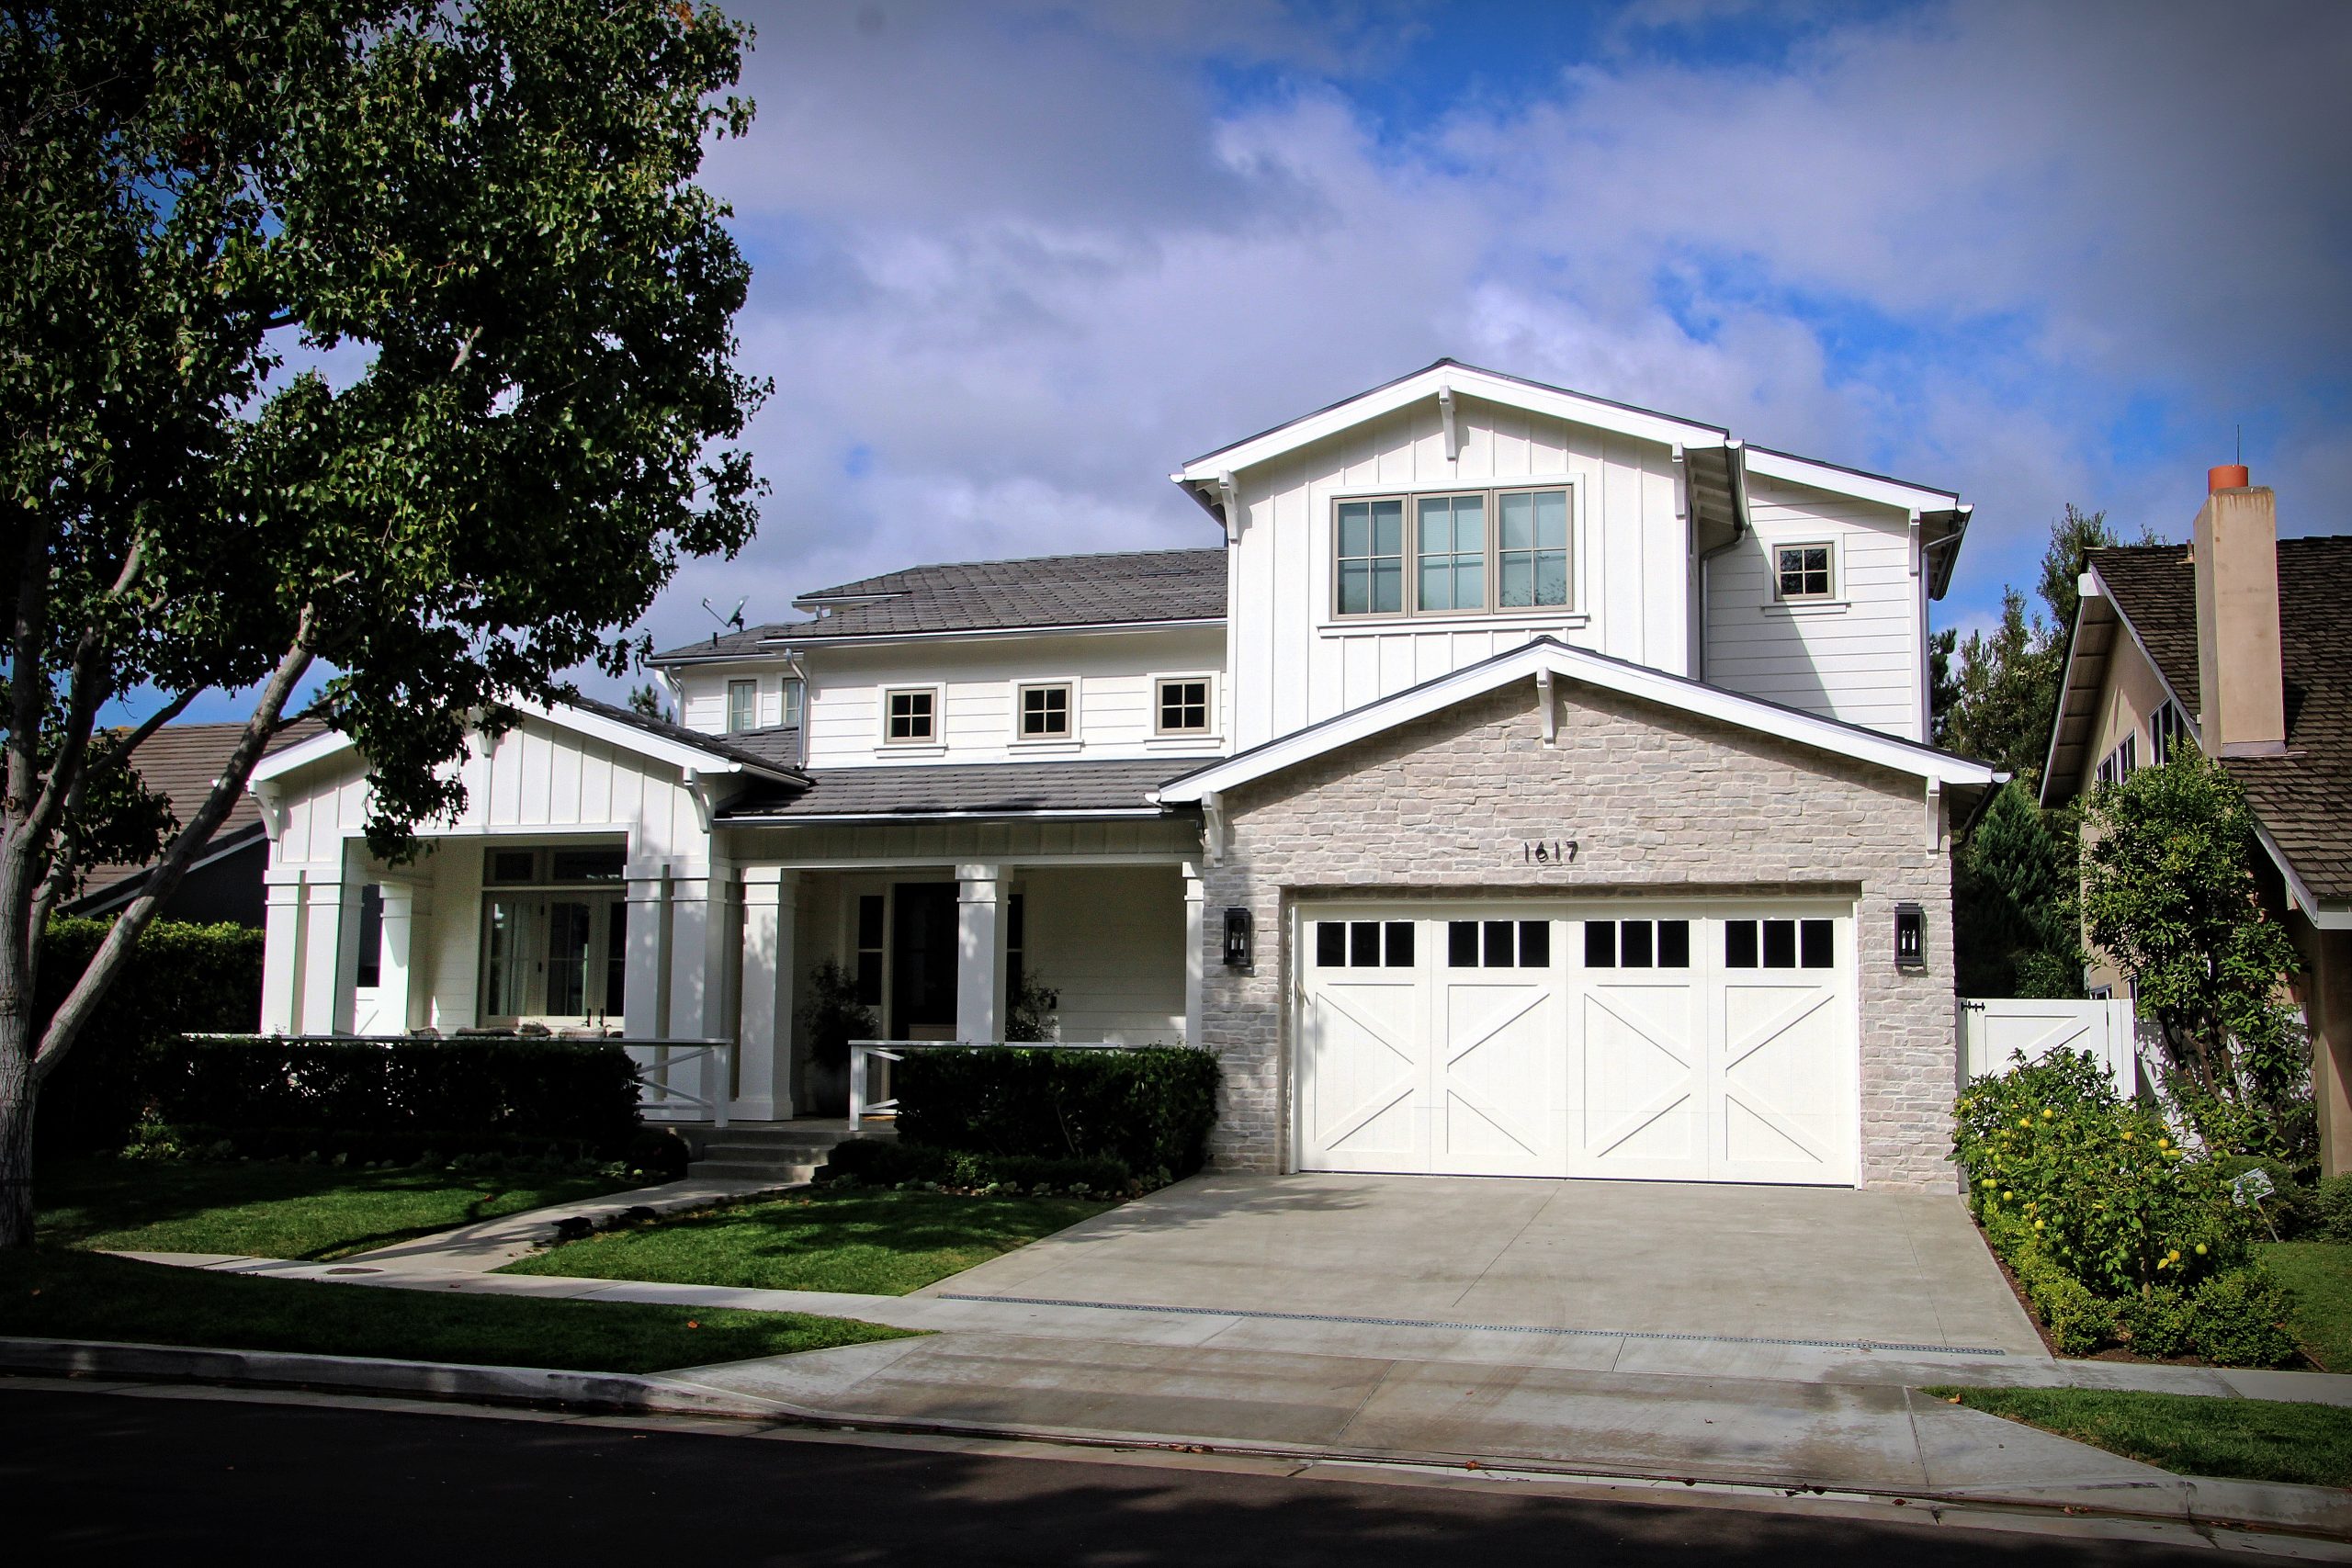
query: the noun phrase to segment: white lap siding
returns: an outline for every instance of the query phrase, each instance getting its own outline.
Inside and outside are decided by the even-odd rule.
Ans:
[[[1184,887],[1174,867],[1026,868],[1018,874],[1023,897],[1026,971],[1059,994],[1058,1032],[1061,1039],[1144,1044],[1182,1043],[1184,1024]]]
[[[1532,683],[1498,692],[1229,792],[1227,852],[1206,874],[1210,910],[1246,906],[1255,916],[1255,969],[1243,973],[1221,964],[1215,919],[1207,923],[1205,1043],[1222,1057],[1225,1088],[1213,1155],[1224,1168],[1275,1169],[1287,1160],[1292,1061],[1286,928],[1292,909],[1319,897],[1576,895],[1655,892],[1821,897],[1850,901],[1857,908],[1861,1182],[1871,1187],[1950,1191],[1954,1179],[1947,1156],[1955,1055],[1948,854],[1928,847],[1919,781],[1756,733],[1662,710],[1611,694],[1569,684],[1561,698],[1557,749],[1542,746]],[[1891,955],[1894,905],[1908,900],[1927,908],[1928,966],[1897,972]],[[1573,863],[1528,864],[1522,842],[1576,839]]]

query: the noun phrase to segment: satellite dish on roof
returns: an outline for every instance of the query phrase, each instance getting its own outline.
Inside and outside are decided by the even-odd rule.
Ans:
[[[705,597],[701,602],[702,607],[726,628],[740,632],[745,628],[744,609],[747,600],[740,597],[731,613],[721,616],[708,598]]]

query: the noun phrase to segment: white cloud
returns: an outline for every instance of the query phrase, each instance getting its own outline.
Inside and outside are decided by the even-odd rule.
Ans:
[[[699,635],[703,592],[776,618],[796,591],[924,560],[1209,542],[1215,535],[1164,477],[1176,461],[1447,354],[1732,426],[1753,440],[1960,488],[1980,509],[1951,608],[1955,618],[2032,576],[2047,524],[2069,500],[2178,531],[2234,417],[2277,468],[2290,529],[2352,477],[2335,378],[2352,339],[2343,274],[2352,197],[2340,160],[2352,141],[2352,11],[2309,6],[1969,6],[1856,23],[1821,12],[1770,62],[1690,63],[1671,48],[1757,13],[1719,0],[1668,0],[1628,10],[1604,48],[1499,113],[1486,98],[1398,136],[1379,83],[1412,58],[1381,11],[1320,32],[1280,6],[1067,8],[1036,5],[790,6],[764,14],[748,85],[762,110],[751,140],[718,150],[708,169],[762,263],[743,327],[746,364],[779,384],[753,434],[774,496],[745,561],[688,568],[652,620],[663,640]],[[1256,70],[1250,96],[1221,94],[1232,61]]]

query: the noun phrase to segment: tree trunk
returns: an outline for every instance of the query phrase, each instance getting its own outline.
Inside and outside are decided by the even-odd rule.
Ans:
[[[15,984],[20,956],[12,950],[0,950],[0,1250],[27,1249],[33,1244],[32,1132],[35,1100],[30,1071],[32,1024],[30,997]]]

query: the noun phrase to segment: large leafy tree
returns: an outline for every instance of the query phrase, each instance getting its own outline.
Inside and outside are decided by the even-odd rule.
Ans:
[[[2094,792],[2087,816],[2082,899],[2086,937],[2133,982],[2136,1011],[2156,1027],[2168,1094],[2210,1145],[2301,1160],[2313,1144],[2308,1041],[2283,987],[2298,964],[2290,937],[2263,904],[2253,874],[2256,823],[2240,787],[2222,766],[2184,747],[2164,766],[2141,769]]]
[[[734,368],[732,324],[749,279],[718,204],[694,183],[706,139],[745,130],[751,108],[730,96],[749,34],[719,13],[675,0],[63,0],[0,11],[0,548],[11,615],[0,832],[0,1246],[30,1241],[29,1145],[35,1095],[297,706],[353,735],[372,763],[372,846],[401,854],[417,822],[461,803],[452,760],[479,716],[565,694],[562,671],[591,660],[617,674],[630,651],[615,631],[639,618],[683,555],[736,550],[753,529],[757,487],[737,439],[762,391]],[[154,852],[156,872],[49,1020],[30,1009],[47,917],[92,861]],[[181,823],[137,783],[140,745],[205,691],[245,693],[251,715],[212,794]],[[151,716],[123,731],[99,728],[101,707],[130,695]]]
[[[2071,826],[2057,833],[2021,783],[2012,781],[2001,786],[1955,859],[1954,901],[1959,987],[1964,996],[2067,998],[2081,995],[2083,958],[2079,943],[2075,861]]]

